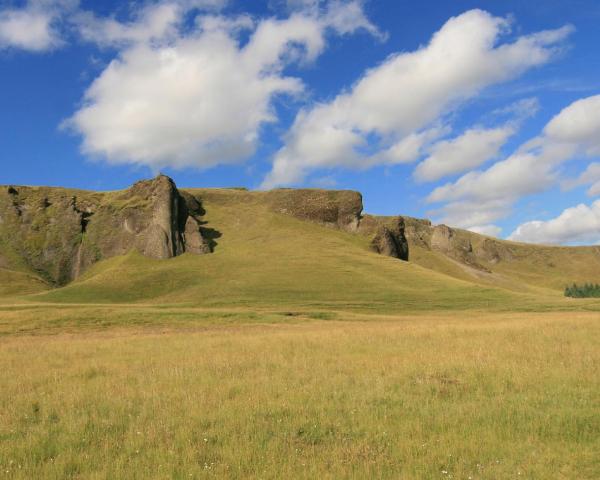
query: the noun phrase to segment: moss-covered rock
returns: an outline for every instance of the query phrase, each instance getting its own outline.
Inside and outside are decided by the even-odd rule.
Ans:
[[[100,193],[47,187],[5,187],[0,192],[0,262],[6,268],[32,271],[53,284],[62,285],[77,277],[91,265],[101,259],[123,254],[135,248],[148,257],[162,259],[177,256],[186,251],[199,254],[210,252],[209,244],[202,236],[199,218],[203,212],[199,202],[190,195],[180,193],[171,178],[161,175],[154,179],[138,182],[125,191]]]

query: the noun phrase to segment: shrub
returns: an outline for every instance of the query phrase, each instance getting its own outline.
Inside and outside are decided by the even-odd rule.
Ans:
[[[581,298],[600,297],[600,285],[596,284],[587,283],[583,285],[578,285],[574,283],[572,286],[567,286],[565,289],[564,295],[568,297]]]

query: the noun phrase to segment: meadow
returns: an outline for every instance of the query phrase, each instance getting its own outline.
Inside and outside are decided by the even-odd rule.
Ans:
[[[36,306],[1,308],[0,367],[0,478],[287,478],[594,479],[600,476],[600,324],[597,313],[485,313],[476,311],[441,314],[382,315],[341,312],[265,312],[129,307],[50,306],[45,319]]]
[[[274,213],[259,193],[219,189],[199,192],[206,210],[205,226],[219,232],[214,253],[196,256],[187,253],[169,260],[151,260],[134,251],[98,262],[73,283],[55,289],[30,270],[0,270],[0,479],[180,479],[221,478],[244,479],[318,478],[445,479],[597,479],[600,473],[600,299],[564,298],[564,282],[600,281],[596,248],[574,249],[511,245],[513,260],[488,265],[490,272],[471,270],[438,252],[415,245],[408,263],[369,250],[369,238]]]

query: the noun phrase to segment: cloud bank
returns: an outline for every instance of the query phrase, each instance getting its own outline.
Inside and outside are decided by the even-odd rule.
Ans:
[[[191,30],[183,26],[183,19],[197,4],[163,2],[141,10],[133,22],[122,24],[113,19],[100,20],[89,16],[82,21],[84,38],[102,45],[122,46],[120,53],[85,92],[84,104],[65,124],[83,136],[83,151],[90,156],[98,156],[110,163],[136,163],[156,170],[166,166],[207,168],[216,165],[243,161],[254,153],[258,143],[261,127],[277,119],[273,106],[274,99],[281,95],[299,95],[305,87],[300,78],[285,76],[284,69],[291,64],[305,64],[313,61],[325,50],[327,33],[348,34],[360,28],[376,35],[379,31],[366,19],[358,1],[344,3],[332,2],[315,14],[310,11],[297,11],[285,19],[269,18],[257,21],[245,15],[230,17],[215,15],[198,15]],[[241,31],[249,35],[245,44],[240,39]]]
[[[559,216],[547,221],[531,221],[518,226],[508,238],[509,240],[547,244],[584,243],[600,243],[600,199],[589,205],[581,204],[564,210]]]
[[[548,122],[540,135],[521,146],[518,150],[507,158],[496,163],[486,170],[469,172],[454,182],[436,188],[428,197],[429,203],[448,202],[441,210],[443,221],[468,228],[478,224],[473,222],[474,211],[488,222],[493,222],[508,215],[513,204],[521,197],[543,191],[559,183],[560,179],[559,167],[564,163],[578,157],[592,157],[600,154],[600,95],[578,100],[565,108]],[[580,177],[579,182],[596,182],[597,169],[591,165]],[[518,235],[520,240],[525,241],[532,227],[522,225]],[[529,241],[539,240],[543,235],[542,231],[538,231]],[[550,236],[545,241],[553,243],[555,238]],[[595,186],[591,186],[590,193],[595,193]]]
[[[301,110],[285,139],[285,145],[275,156],[273,168],[263,183],[264,188],[300,182],[310,170],[340,166],[355,168],[380,164],[390,164],[407,161],[403,148],[398,149],[401,155],[393,156],[397,145],[431,127],[440,117],[458,104],[474,96],[486,87],[515,77],[528,69],[549,62],[561,49],[561,43],[572,30],[569,26],[519,37],[511,43],[499,43],[500,38],[509,32],[510,25],[506,19],[493,16],[481,10],[472,10],[449,20],[432,38],[428,45],[413,52],[393,55],[380,65],[368,71],[349,91],[340,94],[330,102],[318,104],[311,108]],[[412,162],[417,159],[423,145],[418,145]]]

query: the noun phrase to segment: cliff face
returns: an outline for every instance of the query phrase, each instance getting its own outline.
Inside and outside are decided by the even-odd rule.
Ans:
[[[371,237],[371,249],[377,253],[406,261],[409,259],[409,246],[405,234],[405,225],[404,218],[400,216],[392,217],[365,215],[361,218],[359,226],[359,233]]]
[[[0,262],[6,267],[22,267],[35,272],[53,284],[62,285],[76,278],[92,264],[101,259],[123,254],[135,248],[148,257],[162,259],[177,256],[186,251],[198,254],[210,252],[209,242],[203,238],[199,220],[203,212],[199,202],[190,195],[180,193],[171,179],[165,176],[159,176],[152,180],[140,181],[125,191],[100,193],[41,187],[9,187],[0,192]]]
[[[499,241],[464,230],[452,228],[442,224],[433,226],[429,220],[404,217],[406,226],[405,233],[408,243],[415,246],[438,252],[453,260],[465,265],[487,273],[489,269],[484,265],[491,261],[490,252],[495,250],[498,262],[501,258],[508,259],[510,255],[504,242]]]
[[[312,189],[277,189],[265,193],[267,202],[274,211],[292,216],[302,220],[307,220],[354,233],[358,230],[363,208],[362,196],[359,192],[343,190],[339,191]]]

